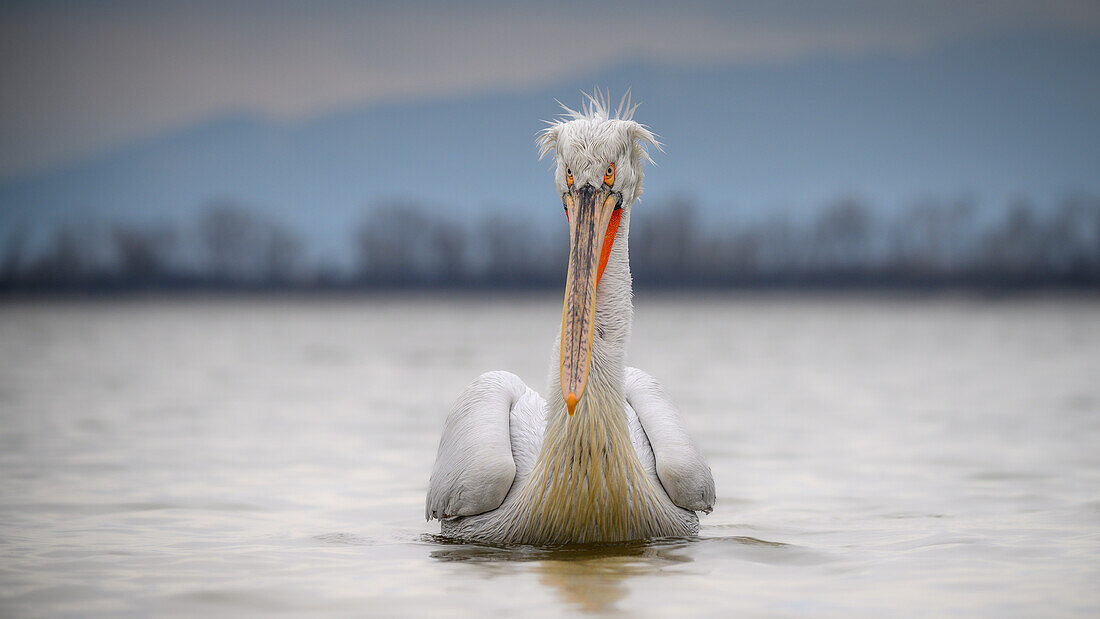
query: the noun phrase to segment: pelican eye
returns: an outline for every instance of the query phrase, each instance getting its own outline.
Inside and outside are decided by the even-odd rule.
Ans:
[[[605,171],[604,179],[604,183],[610,187],[614,184],[615,178],[615,164],[611,163]]]
[[[567,165],[566,172],[566,177],[567,185],[571,187],[574,183],[574,179],[570,168]]]

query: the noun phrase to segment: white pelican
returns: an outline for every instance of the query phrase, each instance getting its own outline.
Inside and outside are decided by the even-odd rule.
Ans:
[[[643,161],[651,161],[646,146],[661,148],[652,132],[632,119],[635,108],[625,96],[613,118],[599,93],[588,97],[580,112],[571,109],[537,136],[542,156],[552,153],[556,159],[555,181],[570,228],[570,249],[561,330],[554,346],[547,401],[511,373],[500,371],[483,374],[462,392],[446,420],[426,498],[426,517],[440,519],[443,535],[471,540],[544,545],[621,541],[653,537],[693,535],[699,531],[696,511],[710,512],[716,496],[711,471],[684,427],[683,420],[657,381],[643,371],[623,365],[632,325],[632,292],[627,243],[631,206],[642,193]]]

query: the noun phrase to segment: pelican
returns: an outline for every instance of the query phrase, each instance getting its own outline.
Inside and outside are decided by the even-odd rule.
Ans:
[[[652,131],[632,119],[637,107],[625,95],[612,118],[609,103],[597,92],[587,97],[580,111],[568,109],[537,136],[540,158],[552,153],[556,163],[555,182],[569,226],[570,246],[561,328],[553,348],[547,400],[510,373],[498,370],[481,375],[461,393],[446,419],[426,499],[426,517],[439,519],[444,536],[487,542],[544,545],[609,542],[698,534],[698,511],[710,513],[716,495],[711,471],[685,428],[684,420],[657,381],[641,370],[624,365],[624,355],[631,333],[633,312],[628,237],[631,207],[642,193],[644,161],[652,162],[648,148],[662,148]]]

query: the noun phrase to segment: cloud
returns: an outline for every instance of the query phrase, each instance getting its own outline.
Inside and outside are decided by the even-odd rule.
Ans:
[[[1100,11],[1093,0],[930,2],[847,2],[787,3],[775,0],[749,3],[610,5],[582,2],[515,7],[502,3],[415,3],[375,4],[311,3],[293,6],[266,3],[48,4],[0,10],[0,176],[9,176],[86,155],[126,140],[228,110],[244,110],[285,119],[311,115],[342,106],[404,98],[532,87],[629,59],[681,64],[789,62],[812,56],[919,53],[950,39],[1027,28],[1094,33],[1100,30]]]

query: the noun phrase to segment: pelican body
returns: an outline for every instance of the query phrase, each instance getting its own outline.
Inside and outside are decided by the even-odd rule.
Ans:
[[[647,147],[661,148],[651,131],[633,120],[634,107],[625,98],[612,119],[606,102],[590,95],[581,111],[570,110],[538,135],[541,156],[552,154],[556,161],[555,183],[570,227],[570,250],[561,328],[554,345],[546,400],[514,375],[503,371],[484,373],[459,396],[446,420],[426,500],[426,517],[440,519],[442,534],[467,540],[543,545],[626,541],[654,537],[695,535],[698,531],[697,511],[710,512],[716,496],[711,471],[686,429],[682,418],[657,381],[643,371],[624,365],[624,352],[631,335],[633,310],[628,248],[630,209],[642,193],[643,163],[650,160]]]

